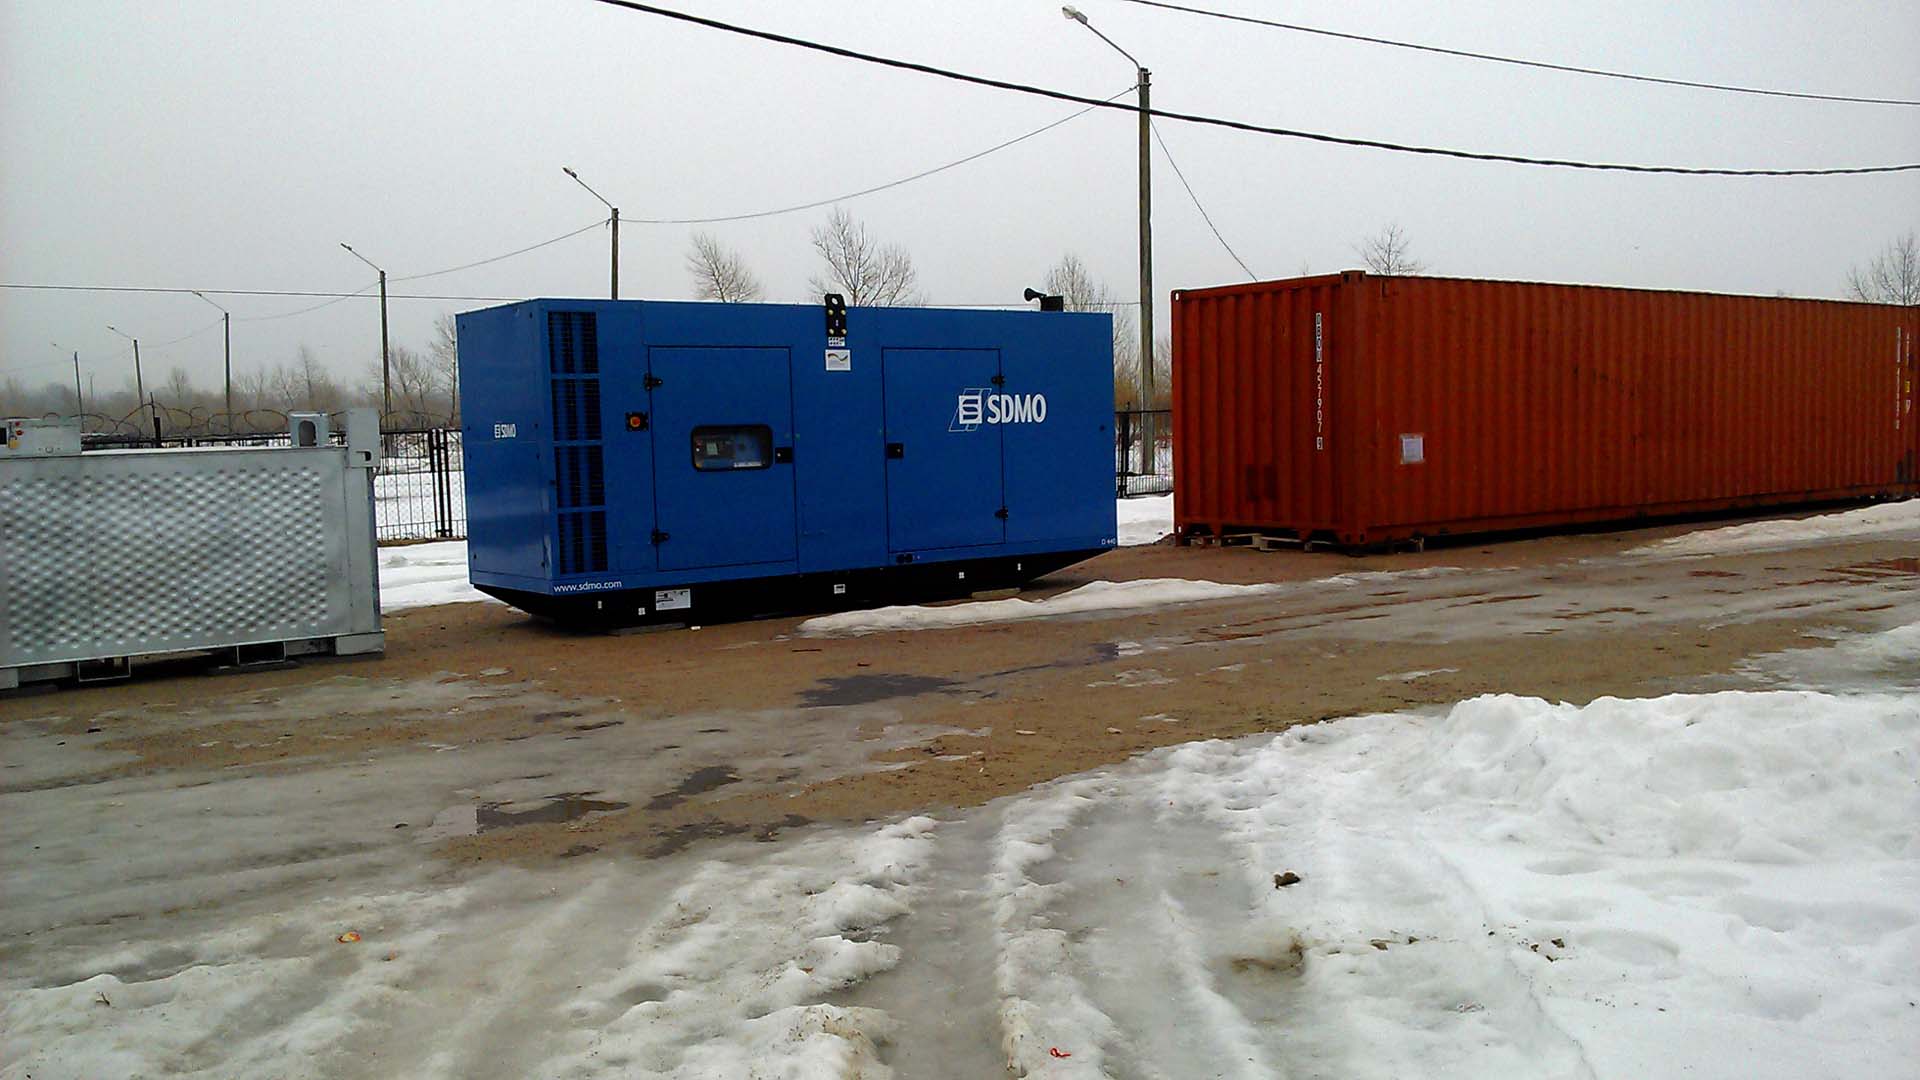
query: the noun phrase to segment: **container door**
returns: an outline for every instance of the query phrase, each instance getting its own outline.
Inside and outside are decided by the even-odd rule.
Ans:
[[[889,550],[897,553],[1002,544],[1005,534],[1002,440],[993,398],[999,392],[1000,358],[998,350],[886,349],[883,354]]]
[[[797,555],[790,358],[785,348],[653,348],[649,350],[650,427],[653,433],[655,533],[660,570],[679,570],[793,561]]]

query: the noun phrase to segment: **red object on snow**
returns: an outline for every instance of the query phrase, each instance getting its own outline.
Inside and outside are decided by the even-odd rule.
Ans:
[[[1056,1047],[1050,1047],[1049,1054],[1055,1058],[1068,1058],[1072,1056],[1071,1052],[1065,1052]]]

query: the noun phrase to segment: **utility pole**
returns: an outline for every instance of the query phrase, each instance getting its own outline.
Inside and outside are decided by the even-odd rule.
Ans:
[[[563,166],[563,172],[605,205],[611,212],[611,298],[617,300],[619,296],[618,287],[619,265],[619,209],[584,182],[571,167]]]
[[[1154,402],[1155,384],[1154,294],[1152,279],[1151,201],[1151,142],[1150,71],[1133,56],[1092,25],[1085,14],[1070,5],[1061,9],[1065,19],[1079,23],[1135,65],[1139,129],[1138,160],[1138,226],[1141,342],[1140,349],[1142,410],[1151,410]],[[1155,437],[1152,424],[1142,423],[1141,472],[1150,474],[1155,471],[1154,451]]]
[[[1154,320],[1155,295],[1153,289],[1152,272],[1150,143],[1151,139],[1150,71],[1142,65],[1137,72],[1139,119],[1138,204],[1139,219],[1138,230],[1143,408],[1151,410],[1154,406],[1156,382]],[[1150,450],[1149,459],[1143,463],[1143,471],[1153,472]],[[1151,425],[1147,425],[1149,446],[1153,437]]]
[[[222,306],[212,301],[202,293],[196,290],[193,294],[223,312],[225,396],[225,413],[227,420],[228,434],[232,434],[234,421],[232,391],[231,362],[230,312]]]
[[[379,278],[381,334],[382,378],[382,406],[381,427],[385,428],[388,416],[391,412],[390,373],[390,359],[388,329],[387,272],[359,253],[350,245],[342,242],[340,246],[375,270]]]
[[[140,404],[149,406],[155,433],[156,445],[158,444],[160,428],[156,407],[146,398],[140,359],[138,339],[108,324],[109,331],[132,341],[136,381],[136,394]]]
[[[84,405],[84,400],[81,390],[80,368],[77,350],[73,351],[73,360],[76,382],[76,418],[83,416],[85,412]]]

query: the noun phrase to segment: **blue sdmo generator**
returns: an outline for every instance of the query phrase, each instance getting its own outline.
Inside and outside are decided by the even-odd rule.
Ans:
[[[477,588],[530,612],[561,621],[618,624],[870,605],[908,596],[959,595],[1017,585],[1116,545],[1110,316],[1083,313],[846,307],[830,294],[823,306],[539,299],[462,314],[457,322],[471,581]]]

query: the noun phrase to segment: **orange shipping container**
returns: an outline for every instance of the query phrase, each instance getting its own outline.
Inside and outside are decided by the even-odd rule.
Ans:
[[[1910,496],[1916,493],[1915,341],[1920,307],[1458,279],[1375,276],[1359,272],[1174,293],[1173,382],[1176,535],[1183,541],[1249,531],[1353,545],[1445,535],[1835,500]]]

